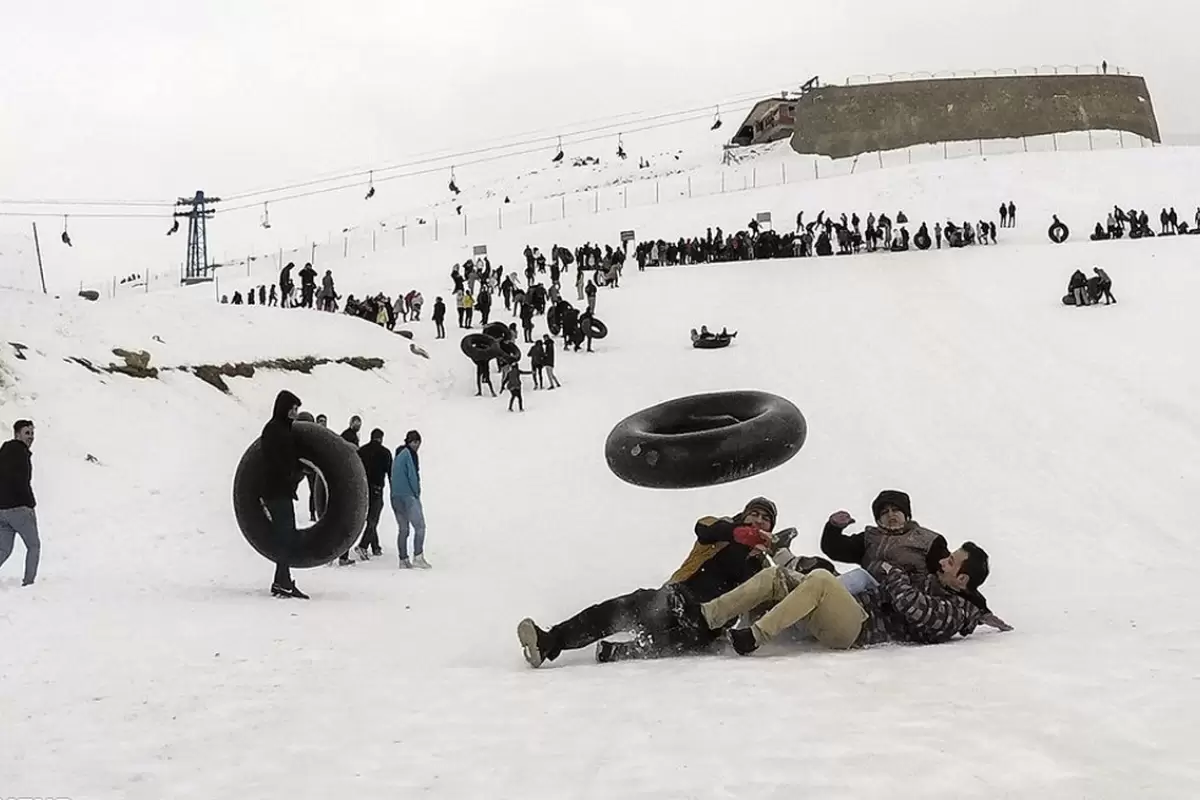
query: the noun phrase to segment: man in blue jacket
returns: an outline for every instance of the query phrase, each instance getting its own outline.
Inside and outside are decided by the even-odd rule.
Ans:
[[[404,446],[397,449],[393,462],[391,476],[391,503],[398,525],[397,545],[400,569],[419,568],[428,570],[431,566],[424,557],[423,550],[426,526],[420,498],[420,479],[418,451],[422,441],[419,431],[411,430],[406,434]],[[413,557],[411,561],[408,556],[408,537],[410,524],[413,530]]]

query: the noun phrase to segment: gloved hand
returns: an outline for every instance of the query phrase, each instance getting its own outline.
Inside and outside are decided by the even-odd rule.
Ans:
[[[841,510],[830,515],[828,522],[838,528],[843,529],[856,522],[848,511]]]
[[[733,537],[736,542],[752,548],[767,546],[770,542],[770,535],[763,532],[752,526],[739,526],[733,530]]]

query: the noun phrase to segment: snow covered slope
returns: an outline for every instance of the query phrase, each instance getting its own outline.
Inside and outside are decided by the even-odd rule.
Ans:
[[[216,306],[207,290],[66,306],[3,293],[4,339],[29,345],[25,362],[0,341],[3,423],[28,414],[39,424],[34,473],[44,540],[42,577],[30,591],[17,587],[15,562],[0,572],[0,672],[13,742],[0,750],[0,776],[7,794],[108,798],[291,797],[685,798],[902,795],[927,797],[1186,798],[1200,792],[1197,622],[1200,604],[1190,573],[1200,546],[1187,531],[1200,474],[1199,378],[1194,363],[1197,238],[1054,247],[1044,239],[1050,210],[1060,211],[1080,236],[1110,203],[1184,207],[1198,162],[1163,150],[895,170],[799,189],[660,207],[586,228],[566,223],[535,244],[610,241],[625,223],[664,238],[743,222],[776,192],[776,213],[905,208],[911,217],[978,218],[1009,196],[1022,208],[1022,225],[996,248],[630,271],[620,289],[602,292],[597,313],[613,331],[591,354],[560,354],[561,392],[526,392],[527,413],[507,414],[504,400],[477,399],[456,336],[433,342],[430,323],[413,326],[431,360],[414,358],[404,340],[359,321],[305,312]],[[863,520],[877,490],[909,490],[917,519],[957,542],[971,538],[992,552],[993,573],[984,591],[1015,632],[985,632],[949,645],[830,653],[780,645],[752,658],[715,657],[597,666],[585,650],[533,672],[522,661],[513,628],[527,614],[548,625],[610,595],[661,584],[687,553],[696,516],[737,511],[755,493],[776,499],[783,524],[801,529],[795,549],[814,553],[823,519],[841,507]],[[267,598],[268,567],[238,535],[228,499],[233,468],[284,386],[338,425],[355,412],[396,446],[407,428],[421,429],[430,573],[397,573],[391,559],[298,573],[308,604]],[[811,435],[803,451],[783,468],[730,486],[683,492],[644,491],[618,482],[603,465],[603,436],[627,412],[674,395],[757,387],[787,396],[806,412]],[[168,372],[153,380],[94,374],[62,357],[106,358],[110,347],[147,348],[161,365],[308,355],[384,357],[383,370],[322,365],[308,375],[262,370],[224,395],[188,373]],[[403,261],[383,258],[338,273],[344,291],[419,285],[430,300],[463,252],[449,243]],[[1112,274],[1117,306],[1069,309],[1058,303],[1071,270],[1100,263]],[[702,324],[741,330],[736,345],[724,351],[692,351],[686,329]],[[519,237],[489,239],[514,264]],[[389,557],[395,552],[386,520],[380,527]]]

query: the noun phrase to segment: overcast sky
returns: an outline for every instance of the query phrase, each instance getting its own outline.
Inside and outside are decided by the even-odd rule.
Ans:
[[[990,3],[932,0],[810,4],[787,0],[732,4],[725,0],[341,0],[103,0],[0,0],[0,194],[3,198],[170,199],[202,187],[213,194],[230,193],[403,159],[416,153],[486,142],[498,136],[634,111],[675,110],[819,75],[830,82],[865,73],[1100,63],[1101,59],[1146,75],[1164,133],[1200,133],[1200,105],[1193,100],[1200,62],[1193,36],[1200,27],[1200,5],[1190,0],[1164,0],[1152,8],[1168,21],[1159,25],[1125,0],[1012,0]]]

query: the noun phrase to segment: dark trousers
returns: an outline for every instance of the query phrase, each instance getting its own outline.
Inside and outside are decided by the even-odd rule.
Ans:
[[[459,327],[461,328],[465,327],[465,309],[460,307],[461,308],[457,308],[458,322]]]
[[[375,550],[380,548],[377,526],[384,506],[384,486],[369,486],[369,502],[365,529],[359,543],[359,547]]]
[[[634,642],[621,646],[621,656],[648,658],[704,649],[716,639],[716,634],[709,632],[697,632],[679,625],[671,610],[672,595],[682,590],[675,586],[667,586],[657,589],[639,589],[631,593],[609,599],[585,609],[569,619],[552,627],[548,632],[551,644],[549,652],[582,648],[618,633],[628,632],[636,634]]]
[[[523,411],[523,399],[521,389],[510,391],[510,400],[508,408],[509,412],[513,410],[513,402],[515,401],[518,405],[520,410]]]
[[[445,330],[443,321],[440,320],[435,322],[437,334],[436,338],[440,339],[445,338]]]
[[[275,498],[264,498],[264,503],[270,516],[272,531],[274,535],[277,555],[274,583],[287,587],[293,586],[290,570],[291,553],[297,539],[294,502],[289,495]]]
[[[485,326],[488,324],[490,311],[490,307],[480,309],[481,321],[481,325]]]

